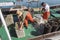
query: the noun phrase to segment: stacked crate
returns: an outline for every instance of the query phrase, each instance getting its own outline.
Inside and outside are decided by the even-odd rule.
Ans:
[[[5,17],[4,16],[7,26],[11,26],[9,25],[14,24],[13,17],[13,15],[11,14],[7,15],[4,15]]]

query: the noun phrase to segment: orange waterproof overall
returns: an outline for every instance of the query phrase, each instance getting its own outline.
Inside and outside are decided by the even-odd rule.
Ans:
[[[43,19],[48,20],[49,16],[50,16],[50,12],[46,12],[44,13],[43,14]]]
[[[28,25],[28,20],[32,22],[33,24],[34,21],[30,12],[28,12],[24,21],[25,26],[27,27]]]

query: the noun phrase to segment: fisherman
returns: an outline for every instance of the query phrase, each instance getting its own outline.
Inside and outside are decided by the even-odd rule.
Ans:
[[[29,9],[27,11],[26,19],[25,20],[25,24],[27,28],[28,26],[28,21],[32,21],[30,22],[34,23],[34,20]]]
[[[43,19],[46,23],[47,22],[50,15],[50,8],[48,4],[44,2],[41,3],[42,8],[41,8],[43,12]]]
[[[24,20],[24,25],[25,23],[26,28],[28,28],[28,21],[32,21],[30,22],[34,23],[34,21],[31,14],[29,10],[28,9],[24,11],[26,11],[26,16]],[[20,17],[24,14],[22,12],[18,10],[17,13],[20,21]],[[22,25],[20,25],[20,29],[22,29]],[[23,19],[23,18],[22,17],[22,19]]]

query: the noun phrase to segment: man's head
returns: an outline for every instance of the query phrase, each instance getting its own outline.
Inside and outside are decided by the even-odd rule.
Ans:
[[[40,4],[44,7],[47,5],[45,4],[47,3],[43,2]]]
[[[18,10],[17,11],[17,15],[21,16],[23,14],[22,11]]]

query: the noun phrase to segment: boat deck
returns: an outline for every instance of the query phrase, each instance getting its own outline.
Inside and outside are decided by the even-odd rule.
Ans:
[[[12,35],[12,40],[27,40],[27,39],[35,37],[36,36],[32,35],[32,32],[35,31],[34,26],[33,28],[32,24],[29,23],[28,29],[27,30],[24,26],[25,36],[26,37],[21,38],[13,37]],[[0,28],[0,35],[2,39],[3,40],[8,40],[8,39],[7,35],[3,26],[1,27]],[[56,17],[60,17],[60,14],[52,14],[55,15]],[[53,9],[52,11],[54,12]],[[36,34],[35,32],[34,34]]]
[[[30,32],[35,31],[31,24],[29,24],[28,29],[26,29],[24,28],[25,33],[25,37],[23,38],[12,37],[12,40],[27,40],[29,38],[35,37],[34,36],[30,34],[32,33]],[[4,28],[2,26],[0,29],[0,33],[2,40],[8,40],[8,38]]]

